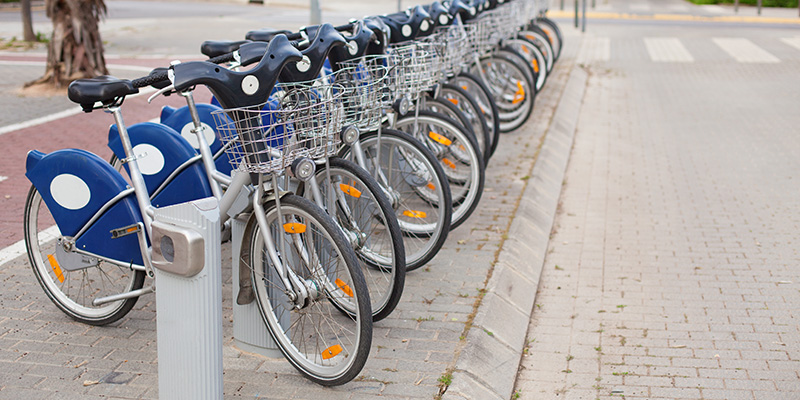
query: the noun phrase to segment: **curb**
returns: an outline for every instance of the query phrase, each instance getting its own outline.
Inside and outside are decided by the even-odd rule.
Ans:
[[[452,375],[452,381],[441,399],[507,399],[511,398],[532,312],[565,173],[588,77],[584,70],[575,65],[570,74],[534,166],[531,177],[524,191],[493,273],[487,285],[486,294],[479,307]]]

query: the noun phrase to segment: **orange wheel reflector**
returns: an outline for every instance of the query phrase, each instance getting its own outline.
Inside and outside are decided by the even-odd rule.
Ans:
[[[532,35],[526,35],[525,37],[530,40],[536,40],[536,37]]]
[[[522,102],[525,98],[525,91],[520,80],[517,83],[517,90],[512,101],[512,104],[516,104]]]
[[[354,297],[354,294],[352,289],[345,282],[338,278],[335,281],[336,285],[346,294],[350,297]]]
[[[452,169],[456,169],[456,165],[450,160],[446,158],[443,158],[442,161],[444,164]]]
[[[429,182],[426,186],[431,190],[435,190],[436,188],[436,187],[433,183]]]
[[[403,212],[403,216],[404,215],[411,218],[426,218],[427,214],[426,213],[422,211],[410,210],[406,210]]]
[[[321,355],[324,360],[327,360],[334,357],[342,352],[343,349],[342,349],[341,345],[337,344],[332,346],[331,346],[326,349],[322,351]]]
[[[535,59],[531,61],[531,64],[535,72],[537,73],[539,72],[539,68],[537,60],[535,60]]]
[[[429,137],[433,140],[443,145],[447,146],[451,145],[452,141],[445,137],[439,134],[432,131],[429,132]]]
[[[461,89],[468,90],[468,86],[464,85],[460,87],[463,88]]]
[[[454,98],[449,98],[446,100],[448,100],[455,105],[458,105],[459,104],[459,100]]]
[[[342,191],[347,194],[351,196],[356,198],[360,198],[362,192],[352,186],[344,184],[340,184],[339,186]]]
[[[526,54],[529,54],[530,52],[530,51],[527,47],[523,46],[521,47],[522,51]]]
[[[553,41],[551,34],[547,31],[544,31],[546,35],[547,36],[549,41],[552,43]]]
[[[60,267],[55,257],[51,254],[49,255],[48,256],[48,260],[53,270],[54,271],[59,282],[63,283],[65,278],[64,277],[63,272]]]
[[[297,223],[287,223],[283,225],[285,232],[290,233],[304,233],[306,230],[306,226],[305,224]]]

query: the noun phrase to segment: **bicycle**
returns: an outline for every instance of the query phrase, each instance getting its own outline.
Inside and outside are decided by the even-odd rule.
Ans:
[[[32,150],[27,157],[28,175],[33,184],[26,205],[25,240],[34,273],[48,296],[62,311],[78,321],[98,325],[114,322],[126,314],[140,295],[154,290],[154,286],[142,287],[145,274],[152,277],[151,251],[147,240],[152,226],[153,209],[139,164],[147,155],[133,152],[120,109],[125,96],[138,92],[138,88],[170,79],[178,92],[200,83],[209,87],[226,107],[219,115],[241,137],[236,147],[244,150],[240,172],[234,175],[220,202],[221,219],[253,207],[248,227],[253,233],[246,246],[251,250],[250,266],[258,304],[271,335],[291,364],[309,379],[324,385],[337,385],[354,379],[368,358],[372,326],[369,298],[357,260],[344,235],[325,212],[302,197],[280,191],[277,175],[287,167],[300,177],[308,175],[301,167],[305,156],[326,148],[314,145],[336,135],[335,100],[306,104],[303,96],[293,97],[295,106],[265,114],[257,99],[266,99],[274,85],[279,71],[288,63],[303,57],[284,37],[279,35],[269,45],[245,46],[238,50],[236,56],[261,59],[255,68],[246,72],[229,71],[207,62],[188,62],[131,82],[107,76],[73,82],[69,90],[70,99],[80,104],[87,113],[99,107],[113,115],[125,150],[125,164],[130,173],[132,189],[112,166],[91,153],[66,148],[47,155]],[[46,224],[47,215],[51,215],[60,231],[54,244],[41,240],[48,235],[39,222]],[[309,126],[291,125],[296,113],[315,113],[320,119]],[[95,195],[86,204],[74,193],[85,186]],[[257,139],[257,135],[282,131],[293,133]],[[317,329],[300,333],[300,320]],[[122,281],[115,290],[108,290],[112,277]],[[247,183],[254,183],[254,192],[246,194]],[[247,201],[235,203],[240,194]],[[112,294],[102,295],[96,291],[105,290]],[[331,312],[333,308],[346,312]]]

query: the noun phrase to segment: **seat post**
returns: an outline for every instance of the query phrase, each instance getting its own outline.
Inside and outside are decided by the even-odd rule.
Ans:
[[[125,164],[128,164],[128,168],[131,181],[145,226],[146,232],[150,237],[152,217],[154,213],[150,200],[145,182],[137,162],[138,156],[134,154],[133,149],[119,106],[106,106],[103,110],[112,114],[115,120],[118,129],[118,133],[126,156],[126,158],[119,161]]]

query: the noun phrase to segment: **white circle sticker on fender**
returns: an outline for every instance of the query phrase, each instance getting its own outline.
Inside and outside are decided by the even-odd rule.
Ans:
[[[403,25],[401,31],[402,35],[406,37],[408,37],[410,36],[412,32],[412,28],[408,25]]]
[[[133,147],[133,153],[137,158],[136,160],[141,173],[145,175],[152,175],[156,174],[162,170],[165,164],[165,160],[163,155],[158,148],[150,144],[143,143]]]
[[[67,209],[74,210],[78,210],[84,207],[89,203],[91,196],[90,190],[85,181],[75,175],[69,174],[60,174],[51,181],[50,188],[50,194],[57,204]]]
[[[243,92],[248,95],[252,95],[258,91],[259,87],[259,82],[258,78],[253,75],[249,75],[244,78],[243,79],[241,84]]]
[[[430,26],[427,20],[423,20],[420,25],[420,30],[424,32],[428,30],[429,26]]]
[[[354,56],[357,54],[358,50],[358,44],[354,41],[352,41],[347,43],[348,52],[352,55]]]
[[[180,133],[182,137],[188,141],[194,149],[199,149],[199,142],[195,133],[191,132],[194,128],[194,124],[192,122],[185,124]],[[201,122],[201,128],[206,141],[208,145],[211,145],[216,139],[215,133],[212,127],[205,123]]]
[[[439,19],[439,23],[442,25],[446,25],[449,21],[448,16],[443,13],[444,14],[440,14]]]

